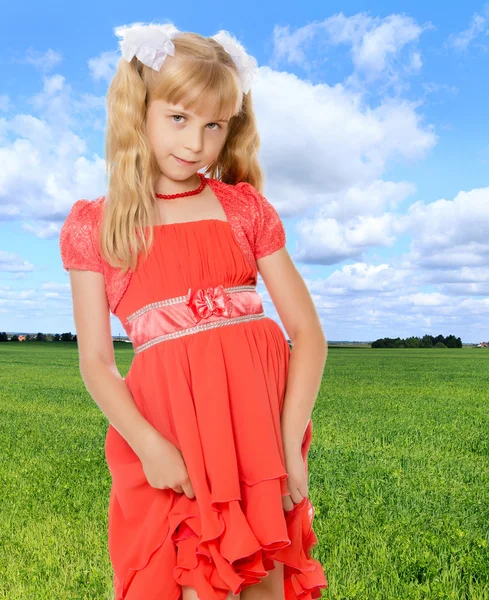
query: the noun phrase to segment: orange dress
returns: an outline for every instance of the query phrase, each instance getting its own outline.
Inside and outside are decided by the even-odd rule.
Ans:
[[[139,458],[113,426],[109,425],[105,444],[106,459],[113,480],[109,502],[108,545],[114,572],[115,600],[180,600],[182,585],[194,587],[200,600],[224,600],[230,591],[234,593],[261,581],[274,566],[273,559],[284,563],[284,587],[286,600],[319,598],[327,583],[321,564],[309,555],[317,540],[312,527],[314,508],[306,497],[290,511],[283,511],[282,496],[288,494],[280,427],[280,415],[284,398],[290,349],[279,324],[267,317],[198,332],[157,343],[136,354],[124,380],[143,416],[182,453],[196,497],[191,499],[170,489],[155,489],[147,482]],[[115,313],[121,321],[144,305],[187,293],[189,287],[256,285],[256,275],[239,246],[228,222],[214,218],[197,221],[154,226],[155,240],[146,260],[140,252],[138,265]],[[306,471],[312,428],[311,420],[304,436],[302,454]]]

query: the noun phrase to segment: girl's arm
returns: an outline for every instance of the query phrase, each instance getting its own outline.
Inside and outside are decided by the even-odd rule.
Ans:
[[[283,409],[281,415],[281,427],[284,446],[291,450],[300,450],[304,434],[314,406],[322,378],[327,356],[327,342],[312,299],[303,279],[294,264],[286,248],[284,247],[257,260],[257,266],[272,301],[293,345],[293,349],[290,356],[287,382]]]
[[[78,345],[80,372],[86,389],[112,425],[128,443],[136,454],[141,458],[149,447],[153,438],[159,435],[155,428],[144,418],[137,407],[129,390],[116,366],[110,324],[110,313],[107,300],[103,273],[69,268],[73,302],[73,311]]]

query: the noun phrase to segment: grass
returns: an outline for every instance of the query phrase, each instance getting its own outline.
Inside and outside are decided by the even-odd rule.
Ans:
[[[319,541],[312,554],[322,562],[330,584],[322,597],[334,600],[409,600],[413,599],[489,600],[489,477],[488,352],[480,349],[329,349],[325,373],[313,414],[313,441],[309,456],[309,493],[315,508],[314,529]],[[76,343],[0,343],[0,457],[0,598],[15,600],[111,600],[112,578],[106,538],[108,497],[111,483],[103,451],[108,422],[86,391],[79,375]],[[131,346],[115,343],[119,371],[125,376],[133,356]]]

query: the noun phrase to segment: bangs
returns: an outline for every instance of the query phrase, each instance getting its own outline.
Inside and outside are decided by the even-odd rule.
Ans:
[[[216,121],[230,119],[241,110],[243,94],[235,77],[228,68],[214,62],[195,60],[185,62],[168,72],[155,91],[154,97],[165,101],[171,104],[179,104],[186,110],[192,111],[198,114],[205,114],[211,106],[213,111],[212,119]]]

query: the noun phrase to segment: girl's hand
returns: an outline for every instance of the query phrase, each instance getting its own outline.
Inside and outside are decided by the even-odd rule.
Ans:
[[[304,462],[302,457],[300,444],[292,445],[284,444],[284,454],[286,470],[288,474],[287,485],[290,496],[283,496],[283,507],[286,511],[290,510],[304,498],[308,496],[308,484]]]
[[[181,451],[173,444],[159,434],[156,434],[149,442],[145,449],[144,453],[140,458],[145,476],[152,487],[159,489],[172,489],[179,494],[184,493],[190,498],[194,498],[195,495]]]

